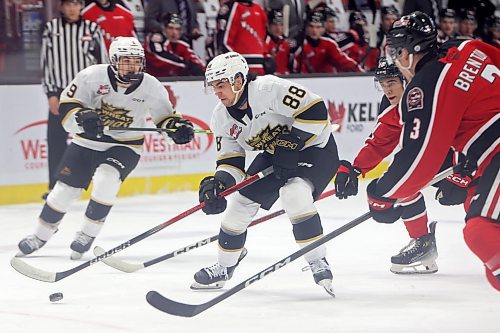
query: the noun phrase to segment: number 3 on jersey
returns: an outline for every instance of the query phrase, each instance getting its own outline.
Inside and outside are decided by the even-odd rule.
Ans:
[[[284,105],[289,107],[295,110],[298,109],[298,108],[300,104],[300,100],[299,99],[304,97],[306,93],[305,90],[298,88],[294,86],[290,86],[288,90],[289,94],[285,95],[282,101]],[[292,96],[296,96],[298,98],[296,98]]]

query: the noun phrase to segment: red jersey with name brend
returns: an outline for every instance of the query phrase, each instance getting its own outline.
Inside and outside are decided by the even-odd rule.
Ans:
[[[435,176],[451,147],[477,162],[478,166],[476,177],[482,174],[494,154],[499,152],[500,104],[500,51],[492,46],[477,40],[453,40],[446,43],[435,53],[428,54],[418,62],[415,75],[406,88],[400,103],[401,114],[403,125],[400,148],[388,170],[377,182],[377,193],[392,198],[400,198],[409,196],[422,188]]]
[[[239,52],[247,61],[250,71],[259,74],[264,74],[263,60],[267,50],[265,42],[266,34],[267,17],[265,11],[258,3],[250,1],[229,1],[220,7],[217,19],[217,48],[220,53],[225,53],[231,51]]]
[[[321,37],[320,39],[314,40],[306,37],[302,46],[295,52],[294,67],[294,71],[304,73],[324,73],[347,72],[363,72],[363,69],[351,58],[341,51],[336,42],[329,38]]]
[[[82,17],[98,24],[102,31],[105,43],[108,50],[110,45],[114,38],[119,36],[128,37],[137,37],[134,28],[134,18],[132,13],[122,5],[110,3],[110,6],[106,8],[102,7],[95,2],[90,4],[82,10]]]

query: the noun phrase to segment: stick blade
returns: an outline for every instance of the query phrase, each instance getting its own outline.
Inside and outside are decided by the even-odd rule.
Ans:
[[[205,304],[195,305],[177,302],[163,296],[159,293],[155,291],[149,291],[146,296],[146,300],[150,305],[163,312],[173,315],[184,317],[193,317],[202,312],[206,309]]]
[[[45,271],[32,266],[28,264],[22,260],[16,257],[13,257],[10,262],[11,266],[17,271],[22,274],[33,279],[45,282],[56,282],[56,273],[52,272]]]
[[[132,273],[144,268],[145,267],[143,264],[129,263],[119,259],[112,256],[100,260],[103,262],[107,265],[113,268],[121,271],[127,273]],[[98,246],[96,246],[93,251],[94,255],[98,257],[106,253],[106,251],[102,248]]]

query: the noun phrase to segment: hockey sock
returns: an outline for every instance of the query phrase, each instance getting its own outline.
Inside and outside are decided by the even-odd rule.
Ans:
[[[468,220],[463,230],[464,239],[471,251],[479,257],[486,267],[486,273],[488,280],[495,289],[500,290],[500,283],[494,276],[494,272],[498,275],[500,268],[500,240],[500,224],[496,223],[489,219],[478,216]]]

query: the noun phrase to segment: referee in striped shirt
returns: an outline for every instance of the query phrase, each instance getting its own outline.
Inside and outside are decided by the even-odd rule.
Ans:
[[[41,55],[42,79],[42,86],[48,98],[49,112],[47,134],[49,179],[49,191],[53,188],[58,165],[67,146],[67,133],[62,127],[59,112],[59,97],[63,90],[72,80],[78,72],[91,65],[99,63],[108,63],[108,58],[102,34],[99,28],[95,23],[81,18],[80,13],[83,7],[83,0],[61,0],[61,17],[53,19],[46,23],[43,34]]]

